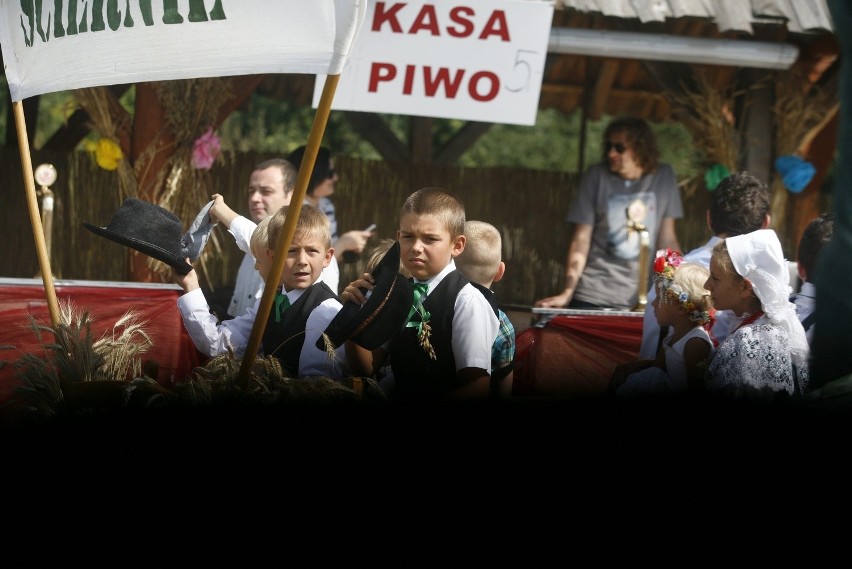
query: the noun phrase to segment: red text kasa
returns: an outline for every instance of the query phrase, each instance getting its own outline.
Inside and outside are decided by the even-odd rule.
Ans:
[[[370,25],[371,31],[389,33],[466,39],[475,38],[483,42],[510,42],[511,38],[508,20],[504,10],[496,9],[486,14],[478,14],[474,7],[459,5],[439,14],[434,4],[413,5],[401,2],[395,3],[377,2]],[[464,87],[471,98],[478,101],[489,101],[498,96],[500,89],[500,79],[496,72],[485,70],[476,70],[409,64],[400,67],[393,63],[376,61],[371,64],[369,83],[369,92],[378,92],[380,88],[389,88],[404,95],[412,95],[415,87],[415,79],[419,78],[423,93],[430,98],[439,95],[452,99],[456,97],[460,88]]]

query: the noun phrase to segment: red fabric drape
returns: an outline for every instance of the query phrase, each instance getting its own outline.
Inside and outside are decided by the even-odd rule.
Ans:
[[[79,311],[87,311],[92,321],[91,329],[93,340],[101,338],[105,332],[110,333],[115,322],[129,310],[135,310],[154,344],[141,358],[155,360],[159,365],[158,381],[166,386],[186,380],[193,369],[206,361],[206,357],[197,351],[185,330],[176,302],[183,291],[175,285],[153,285],[142,283],[102,283],[90,281],[71,281],[64,283],[57,281],[54,286],[61,307],[69,297]],[[16,349],[0,350],[0,360],[17,361],[23,353],[40,354],[44,351],[38,338],[29,326],[28,314],[46,325],[50,325],[50,316],[41,279],[0,279],[0,345],[11,345]],[[10,366],[0,372],[0,401],[6,400],[18,384],[15,371]],[[53,341],[52,334],[47,334],[46,341]]]
[[[513,395],[572,398],[603,395],[615,365],[637,359],[642,336],[642,313],[600,312],[599,314],[565,315],[555,316],[543,327],[532,327],[520,333],[516,339],[516,363],[514,375]]]

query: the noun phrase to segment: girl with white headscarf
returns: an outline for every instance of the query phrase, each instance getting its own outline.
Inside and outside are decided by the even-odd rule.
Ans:
[[[804,330],[796,314],[795,305],[788,301],[791,293],[789,269],[776,233],[770,229],[762,229],[747,234],[726,238],[714,247],[711,259],[710,275],[704,287],[711,292],[714,307],[719,310],[730,309],[740,320],[739,325],[717,349],[708,368],[706,386],[710,392],[744,398],[772,398],[778,394],[801,395],[807,390],[809,349]]]

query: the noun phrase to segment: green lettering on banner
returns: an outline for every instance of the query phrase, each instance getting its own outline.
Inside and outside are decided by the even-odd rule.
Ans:
[[[176,24],[183,23],[183,18],[178,11],[177,0],[164,0],[164,7],[163,24]]]
[[[103,0],[93,0],[92,9],[91,32],[103,31],[105,28],[103,17]]]
[[[151,6],[151,0],[140,0],[139,4],[140,10],[142,14],[143,21],[146,26],[152,26],[154,22],[153,21],[153,16]]]
[[[20,0],[20,26],[23,31],[25,47],[33,47],[37,34],[42,43],[49,43],[52,25],[54,38],[77,35],[91,31],[96,32],[109,30],[117,31],[121,28],[134,28],[135,24],[132,7],[138,8],[142,23],[147,27],[155,25],[152,0],[53,0],[53,7],[45,6],[51,0]],[[189,0],[189,11],[186,21],[193,23],[222,20],[227,20],[223,5],[223,0]],[[179,9],[178,0],[162,0],[163,15],[162,23],[168,25],[185,23]],[[212,1],[212,7],[208,13],[206,5]],[[88,10],[91,1],[91,18],[88,17]],[[82,15],[78,11],[78,5],[82,5]],[[120,3],[124,4],[123,11]]]

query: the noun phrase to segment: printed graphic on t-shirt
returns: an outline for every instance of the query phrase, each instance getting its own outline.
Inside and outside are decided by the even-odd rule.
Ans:
[[[636,223],[643,225],[650,235],[656,235],[656,212],[657,208],[656,195],[652,193],[641,192],[637,193],[611,195],[608,201],[607,208],[608,233],[607,248],[608,254],[620,259],[629,260],[638,259],[640,251],[640,232],[635,229],[630,231],[631,217],[634,223],[633,228],[637,227]]]

